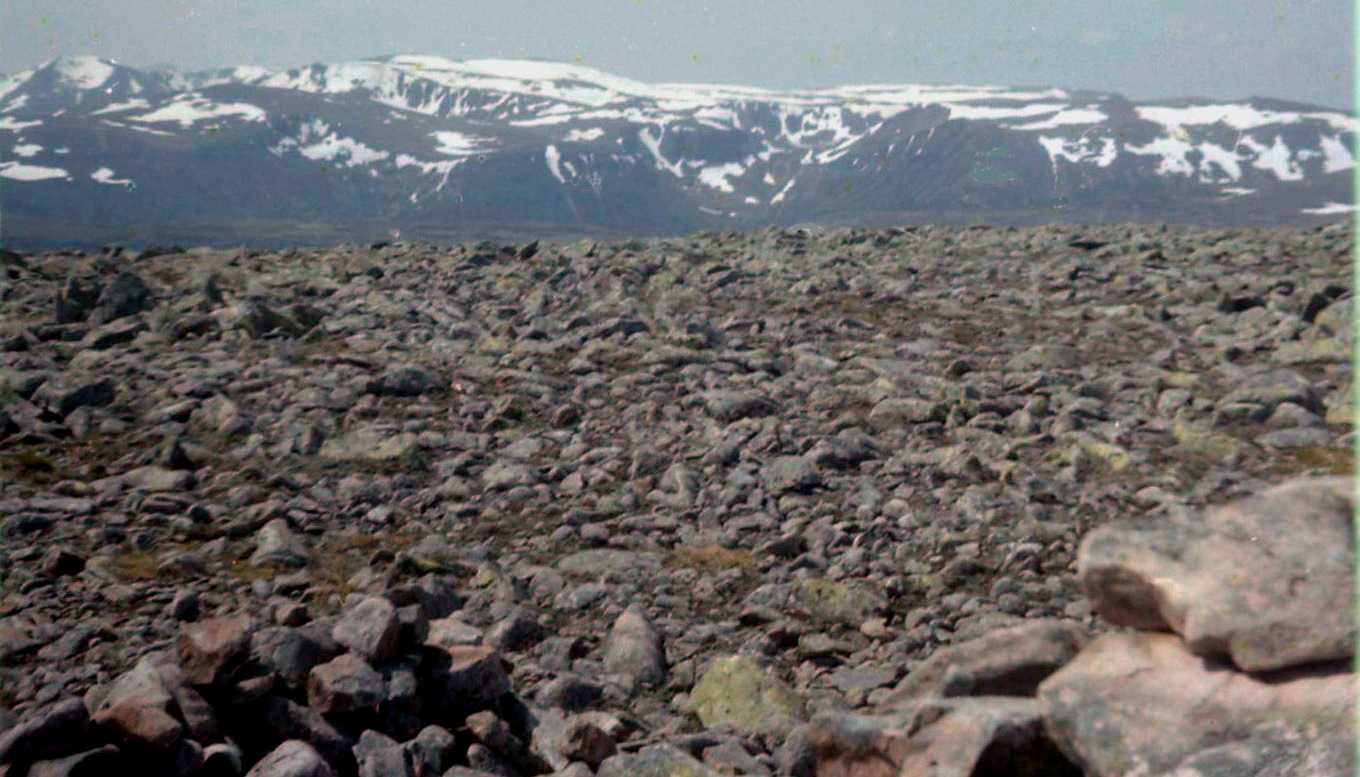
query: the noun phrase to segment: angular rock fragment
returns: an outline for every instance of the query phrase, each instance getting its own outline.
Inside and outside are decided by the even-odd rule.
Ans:
[[[649,684],[658,685],[666,680],[667,669],[663,639],[641,607],[634,605],[625,610],[615,622],[603,646],[603,660],[605,668],[612,673],[633,675],[638,681]]]
[[[382,676],[358,656],[352,653],[346,653],[326,663],[313,667],[309,675],[307,690],[308,706],[323,714],[346,713],[360,711],[376,712],[386,697],[386,689]]]
[[[366,596],[342,613],[332,630],[332,635],[336,642],[370,662],[379,662],[391,656],[396,648],[400,629],[400,623],[395,606],[385,598],[376,596]]]
[[[312,746],[299,740],[288,740],[282,743],[247,772],[245,777],[336,777],[336,773]]]
[[[166,749],[180,739],[186,728],[177,717],[178,708],[170,692],[166,689],[156,666],[148,659],[143,659],[134,668],[117,679],[107,695],[91,715],[91,721],[120,741],[157,749]]]
[[[286,568],[296,569],[304,567],[309,563],[309,556],[306,547],[300,538],[291,531],[286,520],[281,518],[276,518],[265,524],[256,535],[256,549],[250,558],[250,563],[256,565],[274,565]]]
[[[182,624],[176,644],[176,653],[187,680],[192,685],[214,685],[226,683],[249,655],[251,636],[257,627],[250,615],[240,614]]]
[[[1071,660],[1089,639],[1088,630],[1070,620],[1043,619],[997,630],[972,640],[941,648],[913,670],[881,706],[890,709],[907,707],[925,697],[988,696],[1032,696],[1041,681]]]

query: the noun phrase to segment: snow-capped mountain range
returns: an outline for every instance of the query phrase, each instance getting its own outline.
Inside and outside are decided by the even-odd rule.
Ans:
[[[785,92],[728,85],[647,84],[580,66],[529,60],[451,60],[427,56],[392,57],[277,71],[248,67],[185,74],[135,69],[94,57],[61,58],[0,80],[0,231],[7,243],[42,245],[159,240],[204,243],[326,242],[396,235],[436,240],[499,233],[677,233],[767,224],[934,221],[1032,222],[1080,219],[1239,223],[1309,223],[1353,212],[1358,120],[1348,113],[1273,99],[1132,101],[1115,94],[1042,87],[871,85]]]

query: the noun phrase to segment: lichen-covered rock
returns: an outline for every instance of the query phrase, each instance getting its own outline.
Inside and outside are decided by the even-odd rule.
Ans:
[[[719,657],[711,662],[691,692],[691,701],[703,725],[710,727],[726,724],[753,731],[771,728],[790,729],[803,714],[804,700],[769,670],[752,659],[741,656]]]
[[[865,584],[837,582],[826,578],[810,578],[801,582],[794,591],[793,601],[796,605],[806,609],[813,618],[819,622],[849,625],[857,627],[868,619],[884,612],[888,603],[880,593]]]

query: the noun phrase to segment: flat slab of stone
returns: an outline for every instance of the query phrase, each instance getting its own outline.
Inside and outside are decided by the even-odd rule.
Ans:
[[[580,551],[559,559],[556,566],[560,571],[579,574],[601,575],[608,572],[626,572],[640,570],[655,570],[661,568],[662,560],[660,554],[614,549],[594,549]]]
[[[711,769],[687,753],[668,744],[650,745],[633,755],[619,755],[604,761],[597,773],[599,777],[720,777],[718,772]]]
[[[1347,661],[1279,674],[1266,680],[1234,670],[1229,664],[1192,655],[1180,638],[1172,634],[1116,633],[1099,636],[1070,663],[1042,683],[1037,694],[1048,731],[1065,754],[1091,777],[1209,775],[1338,775],[1355,773],[1354,703],[1355,677]]]
[[[407,459],[416,455],[422,447],[419,435],[412,433],[392,433],[374,429],[360,429],[340,437],[328,440],[322,445],[319,454],[322,459],[339,462],[344,461],[390,461]]]
[[[1089,632],[1077,622],[1055,619],[1042,619],[996,630],[977,638],[939,649],[913,671],[894,689],[890,699],[881,706],[885,709],[902,709],[923,698],[969,696],[1032,696],[1039,683],[1074,657],[1089,638]]]
[[[1174,629],[1196,655],[1228,657],[1246,671],[1265,671],[1312,662],[1343,659],[1352,655],[1356,634],[1354,611],[1353,486],[1347,477],[1296,480],[1200,515],[1171,517],[1154,524],[1125,522],[1095,529],[1086,537],[1079,552],[1078,575],[1097,613],[1111,623],[1153,630]]]

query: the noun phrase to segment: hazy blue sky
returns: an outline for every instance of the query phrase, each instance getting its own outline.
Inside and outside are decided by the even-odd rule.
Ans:
[[[531,57],[580,63],[646,81],[687,81],[784,87],[893,82],[988,84],[1038,84],[1117,91],[1136,98],[1187,96],[1271,96],[1341,107],[1353,107],[1354,8],[1351,0],[1241,0],[1234,2],[1055,0],[945,0],[877,2],[842,0],[714,0],[709,4],[671,0],[143,0],[5,0],[0,7],[0,70],[13,73],[59,54],[95,54],[132,65],[171,64],[187,69],[243,64],[285,67],[395,53],[436,54],[452,58]]]

